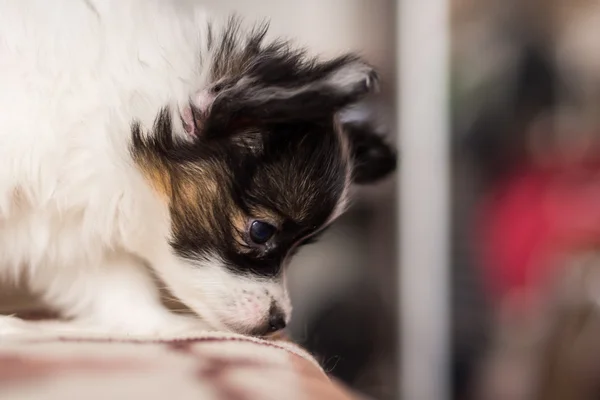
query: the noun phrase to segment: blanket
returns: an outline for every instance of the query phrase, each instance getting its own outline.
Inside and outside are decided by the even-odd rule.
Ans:
[[[266,400],[273,399],[282,400],[307,399],[348,400],[359,398],[328,377],[312,356],[293,343],[285,340],[265,340],[238,335],[221,333],[207,333],[192,337],[179,337],[151,341],[120,337],[73,338],[40,336],[10,337],[0,339],[0,399],[20,400],[111,399],[178,400],[197,399]]]

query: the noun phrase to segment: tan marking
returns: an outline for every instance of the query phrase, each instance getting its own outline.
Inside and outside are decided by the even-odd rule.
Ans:
[[[190,224],[203,226],[205,230],[210,230],[212,226],[216,223],[215,213],[215,209],[217,202],[226,200],[220,198],[215,180],[214,175],[204,170],[197,168],[188,168],[184,171],[176,174],[173,183],[174,193],[171,204],[176,213],[181,218],[174,218],[173,223],[173,229],[176,231],[182,231]]]
[[[141,155],[135,158],[136,163],[140,169],[144,177],[159,196],[170,204],[171,196],[172,198],[171,181],[169,171],[159,160],[151,156]]]
[[[226,173],[218,163],[207,163],[201,167],[194,164],[181,165],[177,166],[172,164],[168,166],[149,160],[138,162],[145,177],[160,196],[165,197],[172,210],[172,225],[173,233],[183,232],[193,226],[202,226],[208,233],[217,223],[217,206],[226,208],[225,213],[230,216],[230,222],[233,226],[233,238],[239,251],[244,253],[249,250],[241,233],[247,229],[247,223],[249,218],[228,199],[219,192],[219,182],[226,182]],[[274,217],[264,212],[256,214],[257,219],[264,216],[267,221],[274,221]]]
[[[233,238],[238,248],[242,252],[248,252],[249,250],[246,245],[244,238],[241,233],[246,231],[248,222],[248,217],[241,210],[237,209],[232,215],[230,220],[233,227]]]

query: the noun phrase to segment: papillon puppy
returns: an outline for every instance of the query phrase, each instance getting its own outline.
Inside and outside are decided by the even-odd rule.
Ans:
[[[371,65],[352,54],[329,60],[316,60],[284,40],[268,39],[266,25],[246,25],[236,18],[212,20],[195,1],[133,0],[0,1],[0,276],[7,282],[23,282],[48,306],[70,322],[35,324],[7,316],[0,318],[0,334],[16,334],[34,329],[58,332],[97,332],[148,335],[186,333],[212,329],[262,336],[281,330],[289,322],[291,307],[286,289],[285,269],[293,252],[322,233],[347,207],[351,183],[369,184],[395,170],[396,154],[381,138],[364,126],[344,126],[338,113],[377,89],[378,77]],[[175,314],[164,306],[159,295],[160,284],[196,315]]]

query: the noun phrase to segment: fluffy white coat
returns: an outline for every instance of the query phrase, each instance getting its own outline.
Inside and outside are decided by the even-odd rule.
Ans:
[[[213,260],[201,269],[192,270],[173,255],[168,243],[170,221],[167,208],[135,166],[129,153],[131,121],[134,117],[144,126],[151,126],[159,108],[168,104],[175,109],[206,84],[204,71],[198,68],[200,57],[210,57],[204,52],[207,16],[193,1],[123,0],[0,1],[0,276],[8,281],[23,280],[50,306],[75,319],[78,324],[54,325],[59,330],[99,329],[139,334],[195,330],[207,327],[225,329],[224,321],[250,326],[266,313],[270,301],[262,294],[266,283],[232,277]],[[156,286],[147,270],[146,265],[151,266],[176,295],[203,317],[203,321],[174,315],[160,305]],[[24,330],[28,325],[7,317],[0,320],[0,333]],[[273,283],[271,293],[289,311],[289,301],[282,282]]]

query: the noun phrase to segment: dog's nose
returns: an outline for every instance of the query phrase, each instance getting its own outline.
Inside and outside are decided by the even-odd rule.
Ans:
[[[285,316],[283,312],[277,308],[275,308],[270,311],[268,322],[268,333],[273,333],[283,329],[286,327],[286,323]]]
[[[263,319],[261,324],[253,329],[249,334],[256,336],[269,336],[274,333],[284,329],[287,325],[286,320],[286,314],[278,307],[272,304],[266,317]]]

